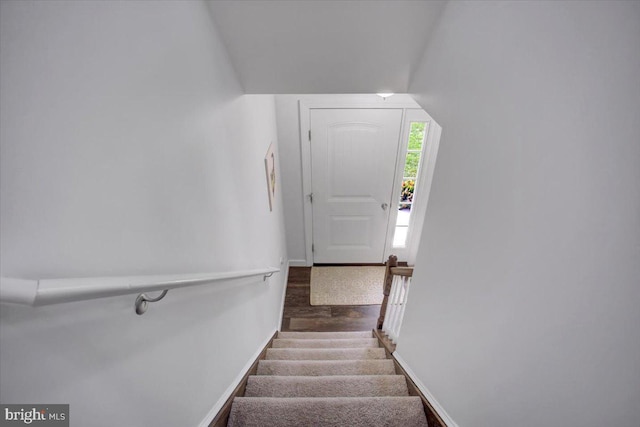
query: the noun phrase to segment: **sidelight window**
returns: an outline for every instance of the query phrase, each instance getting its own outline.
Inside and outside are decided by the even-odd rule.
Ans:
[[[409,138],[405,155],[405,160],[402,184],[399,199],[398,210],[393,242],[393,247],[405,247],[411,218],[411,213],[414,202],[414,196],[425,143],[425,137],[427,133],[428,129],[427,122],[411,122],[410,127]]]

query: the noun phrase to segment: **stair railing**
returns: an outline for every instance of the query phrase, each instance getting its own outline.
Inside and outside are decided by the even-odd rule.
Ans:
[[[261,276],[264,282],[275,273],[279,272],[280,268],[266,267],[261,269],[196,274],[148,276],[100,277],[57,279],[21,279],[0,277],[0,303],[11,303],[36,307],[39,306],[139,293],[135,301],[135,312],[140,315],[145,313],[150,303],[159,301],[164,298],[169,290],[199,285],[206,285],[228,280]],[[150,297],[145,292],[162,291],[160,295],[154,298]]]
[[[404,314],[413,271],[413,267],[398,267],[397,256],[391,255],[386,264],[386,268],[384,286],[383,292],[384,296],[377,325],[377,328],[382,330],[389,338],[393,343],[397,343]]]

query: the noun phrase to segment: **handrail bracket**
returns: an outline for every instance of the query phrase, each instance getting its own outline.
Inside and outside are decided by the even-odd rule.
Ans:
[[[141,315],[147,311],[148,307],[148,303],[155,302],[159,301],[165,297],[169,290],[165,289],[158,297],[154,298],[150,298],[144,293],[139,294],[135,301],[135,310],[136,314]]]
[[[263,281],[266,281],[268,277],[269,278],[273,276],[274,272],[271,272],[267,274],[264,274],[263,279]]]

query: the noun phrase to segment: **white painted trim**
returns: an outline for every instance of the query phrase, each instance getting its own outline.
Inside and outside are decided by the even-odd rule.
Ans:
[[[268,267],[267,268],[219,273],[209,273],[176,275],[105,277],[29,280],[0,277],[0,302],[34,306],[38,306],[93,299],[169,289],[173,289],[206,284],[218,281],[267,275],[279,272],[280,268]]]
[[[415,384],[436,412],[445,423],[447,427],[459,427],[439,403],[432,394],[422,382],[399,354],[397,350],[392,355]]]
[[[302,182],[303,212],[305,247],[305,258],[306,266],[313,266],[313,260],[312,245],[313,241],[312,232],[313,229],[312,208],[310,200],[308,196],[312,191],[311,164],[311,151],[308,137],[310,129],[310,109],[344,109],[348,108],[359,109],[412,109],[421,108],[413,101],[394,102],[388,100],[382,103],[378,102],[336,100],[332,101],[314,100],[301,98],[298,102],[299,106],[300,139],[302,172]]]
[[[393,238],[395,230],[395,221],[390,220],[387,232],[387,244],[385,250],[385,258],[392,254],[397,255],[399,260],[406,260],[410,266],[414,265],[417,252],[420,241],[428,204],[442,128],[430,115],[423,110],[414,108],[405,110],[405,114],[403,118],[403,126],[393,191],[394,197],[392,198],[391,209],[397,215],[402,178],[404,168],[411,122],[418,121],[423,121],[427,123],[427,133],[425,137],[424,145],[416,179],[416,191],[412,208],[406,245],[398,248],[393,248]],[[418,115],[425,118],[417,118]]]
[[[289,265],[289,267],[303,267],[307,266],[307,264],[306,260],[302,259],[292,259],[288,261]]]
[[[199,427],[208,427],[218,413],[222,408],[226,402],[233,393],[235,389],[240,383],[255,361],[258,358],[273,336],[280,328],[276,328],[259,348],[255,354],[251,357],[236,377],[207,414],[204,419],[200,422]]]
[[[403,112],[394,174],[390,207],[390,215],[387,226],[387,234],[384,255],[384,263],[390,255],[396,255],[399,261],[404,261],[408,258],[407,254],[408,250],[407,246],[399,248],[393,247],[393,243],[398,212],[399,202],[399,195],[400,195],[404,171],[410,126],[407,126],[407,117],[412,110],[424,111],[420,108],[416,109],[405,109]]]
[[[277,329],[279,332],[281,327],[283,318],[285,304],[286,294],[288,282],[288,278],[290,265],[290,261],[287,261],[286,264],[285,269],[283,289],[279,314],[278,320]]]
[[[415,263],[417,253],[422,235],[422,231],[425,219],[434,175],[442,128],[437,122],[430,118],[428,134],[425,141],[427,145],[425,155],[421,167],[420,175],[417,182],[418,190],[413,208],[418,214],[415,218],[410,218],[410,222],[409,229],[411,232],[408,248],[409,248],[408,265],[413,266]]]
[[[304,232],[305,248],[305,266],[313,266],[312,239],[312,231],[313,227],[312,218],[312,207],[310,199],[308,196],[312,191],[311,178],[311,157],[310,142],[308,137],[310,130],[310,108],[314,105],[300,99],[299,104],[300,139],[302,170],[302,187],[303,209]]]

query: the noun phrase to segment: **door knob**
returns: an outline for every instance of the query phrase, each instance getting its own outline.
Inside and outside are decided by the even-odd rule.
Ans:
[[[382,203],[381,208],[384,210],[386,210],[388,206],[388,204],[386,203]]]

